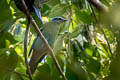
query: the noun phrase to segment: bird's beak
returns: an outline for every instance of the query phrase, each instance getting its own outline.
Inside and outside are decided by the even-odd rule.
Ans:
[[[60,23],[64,23],[68,20],[64,19],[60,21]]]
[[[61,21],[65,22],[68,21],[66,20],[68,19],[65,19]]]

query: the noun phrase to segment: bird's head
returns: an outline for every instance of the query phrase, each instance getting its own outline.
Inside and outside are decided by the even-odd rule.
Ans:
[[[61,17],[56,17],[52,19],[51,22],[62,23],[66,21],[67,21],[67,20]]]

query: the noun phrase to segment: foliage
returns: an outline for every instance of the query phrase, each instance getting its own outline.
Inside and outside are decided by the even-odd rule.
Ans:
[[[120,80],[120,68],[119,70],[120,64],[120,53],[119,55],[120,49],[120,39],[119,34],[120,36],[119,17],[120,19],[119,10],[119,0],[101,0],[102,3],[106,5],[109,9],[109,12],[105,13],[103,13],[99,11],[95,7],[91,6],[89,2],[86,0],[50,0],[46,2],[45,2],[40,10],[40,11],[42,15],[42,19],[44,23],[50,21],[51,18],[59,16],[64,18],[67,19],[67,22],[61,26],[60,30],[59,35],[54,44],[53,50],[61,67],[64,72],[64,73],[68,80]],[[1,4],[0,11],[0,65],[0,80],[28,80],[30,79],[20,74],[25,74],[26,76],[26,68],[23,53],[24,52],[23,47],[25,32],[27,22],[26,17],[23,13],[18,10],[12,0],[0,0],[0,6]],[[36,71],[33,75],[34,80],[62,80],[61,76],[55,66],[54,63],[49,55],[47,55],[45,59],[41,62],[40,62],[39,66]],[[29,33],[28,42],[28,51],[29,51],[33,41],[36,36],[36,33],[32,25],[30,25],[31,28]],[[34,14],[32,14],[38,26],[41,26],[40,22]],[[30,58],[29,56],[28,60],[28,62]]]

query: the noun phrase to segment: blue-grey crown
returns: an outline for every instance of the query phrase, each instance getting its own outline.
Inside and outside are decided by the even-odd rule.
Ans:
[[[51,20],[52,22],[61,21],[65,21],[67,20],[61,17],[56,17]]]

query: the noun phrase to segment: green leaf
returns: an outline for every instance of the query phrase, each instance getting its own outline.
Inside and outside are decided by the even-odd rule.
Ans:
[[[56,65],[51,65],[51,69],[50,67],[51,71],[51,76],[53,76],[55,80],[62,80],[61,76],[60,78],[61,75],[57,68],[56,69]],[[56,57],[59,64],[62,70],[63,72],[64,70],[64,65],[65,59],[61,59],[65,56],[61,55],[57,55]]]
[[[88,59],[88,57],[89,57],[87,53],[80,42],[77,41],[79,40],[75,40],[76,44],[77,42],[78,48],[79,48],[81,52],[79,54],[81,55],[79,56],[81,60]]]
[[[56,55],[58,52],[58,55],[63,48],[64,50],[63,44],[62,46],[64,39],[64,37],[67,35],[62,35],[58,36],[58,37],[54,44],[53,50]]]
[[[60,3],[60,0],[48,0],[50,1],[46,2],[47,5],[52,8],[53,7],[57,4]]]
[[[37,72],[34,78],[34,80],[42,80],[40,79],[45,80],[54,80],[51,76],[50,72],[51,72],[50,68],[48,64],[44,64],[38,68],[38,71],[40,72]]]
[[[73,54],[74,55],[70,57],[73,57],[73,60],[77,60],[80,54],[79,55],[79,50],[78,45],[75,43],[76,42],[71,40],[70,42],[72,47]]]
[[[81,33],[80,29],[81,30],[80,24],[78,24],[70,35],[70,37],[69,35],[70,39],[75,38]]]
[[[49,17],[51,17],[62,16],[67,10],[67,9],[69,6],[65,4],[58,4],[54,6],[51,11],[49,15]]]
[[[68,80],[89,80],[87,78],[87,74],[86,73],[82,68],[82,67],[81,63],[75,62],[74,62],[70,64],[68,63],[67,62],[66,73],[65,74]]]
[[[53,66],[51,69],[51,74],[54,78],[54,80],[63,80],[62,77],[59,76],[61,76],[59,72],[58,73],[58,69],[56,69],[56,66]]]
[[[46,4],[43,4],[43,7],[40,11],[43,17],[44,16],[48,16],[50,12],[51,8]],[[52,1],[53,1],[54,0],[52,0]]]
[[[10,49],[12,50],[4,49],[0,49],[0,53],[1,51],[0,56],[0,80],[9,80],[11,73],[9,70],[10,68],[10,70],[14,70],[16,68],[18,61],[18,55],[17,54],[14,50]]]
[[[11,45],[12,44],[13,44],[17,42],[11,34],[7,32],[0,32],[0,38],[1,36],[0,41],[0,48],[4,48],[8,46],[5,45],[7,44],[6,41],[9,41]]]
[[[78,21],[81,21],[85,23],[86,24],[91,24],[92,23],[94,18],[92,19],[91,15],[89,14],[89,10],[76,10],[76,17]]]
[[[11,80],[24,80],[22,76],[14,73],[12,73],[11,76]]]
[[[104,45],[103,46],[101,42],[100,44],[100,42],[96,37],[96,40],[99,45],[101,49],[104,53],[105,57],[109,57],[110,56],[108,51],[106,49]]]
[[[98,74],[100,70],[101,66],[100,62],[94,59],[90,58],[89,61],[90,62],[86,65],[87,67],[89,72],[95,72],[93,73]]]
[[[4,24],[5,26],[7,22],[8,23],[12,18],[12,13],[9,6],[7,2],[7,0],[0,0],[0,7],[1,5],[0,10],[1,10],[0,13],[0,31],[4,29]],[[8,27],[10,26],[9,24]]]
[[[71,0],[72,4],[78,8],[82,9],[84,6],[84,0]]]

